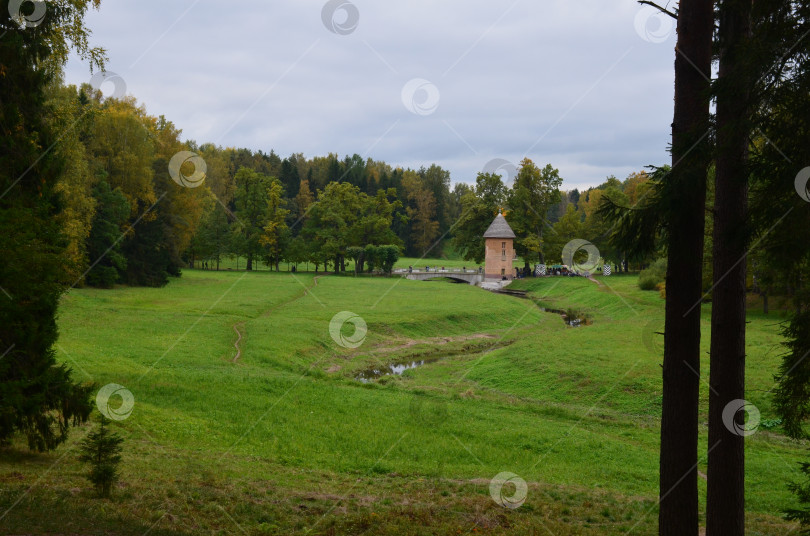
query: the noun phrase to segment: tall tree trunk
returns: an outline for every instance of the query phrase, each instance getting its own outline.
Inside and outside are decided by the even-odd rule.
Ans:
[[[672,170],[665,186],[669,209],[668,228],[668,266],[666,280],[665,332],[660,459],[659,535],[696,536],[698,532],[698,507],[697,468],[699,379],[694,372],[700,370],[700,308],[704,238],[706,181],[709,158],[709,100],[713,21],[713,2],[709,0],[682,0],[679,4],[675,66],[675,96],[672,129]]]
[[[252,271],[253,261],[252,255],[248,255],[247,257],[246,270],[248,271]]]
[[[733,425],[729,430],[723,418],[724,409],[732,401],[745,398],[745,323],[747,224],[747,156],[749,133],[750,70],[746,64],[745,51],[750,37],[752,0],[723,0],[719,10],[719,32],[720,58],[717,85],[717,149],[714,205],[712,331],[710,358],[709,443],[707,482],[707,535],[744,536],[744,438]],[[742,425],[742,414],[734,417]]]

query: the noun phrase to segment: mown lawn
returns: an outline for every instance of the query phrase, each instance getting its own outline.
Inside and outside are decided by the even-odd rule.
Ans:
[[[74,448],[92,426],[73,431],[69,444],[50,454],[28,454],[20,443],[0,452],[0,528],[4,533],[161,534],[179,533],[316,534],[654,534],[656,521],[658,421],[661,397],[659,341],[664,305],[657,292],[638,291],[633,276],[601,278],[602,287],[579,277],[516,281],[512,286],[530,291],[529,301],[442,281],[420,282],[398,278],[314,276],[310,274],[187,271],[163,289],[74,290],[63,299],[58,354],[82,378],[102,386],[113,381],[128,388],[136,398],[132,416],[113,425],[126,438],[122,482],[111,500],[94,499]],[[747,439],[747,508],[750,534],[784,534],[795,528],[781,519],[778,511],[794,503],[785,485],[796,477],[807,446],[786,440],[777,429],[760,431]],[[763,420],[774,417],[768,394],[779,359],[778,315],[750,314],[747,398],[760,408]],[[489,495],[490,480],[504,470],[515,474],[529,483],[525,504],[514,510],[502,508]],[[340,347],[330,335],[330,319],[349,310],[367,323],[367,336],[358,348]],[[420,367],[364,384],[354,379],[361,370],[417,359],[429,361]],[[593,322],[580,328],[567,327],[559,316],[537,306],[585,311]],[[241,334],[241,356],[234,363],[236,327]],[[353,329],[348,323],[341,334],[351,340]],[[704,326],[708,331],[709,307],[704,306]],[[704,421],[701,448],[706,451]]]

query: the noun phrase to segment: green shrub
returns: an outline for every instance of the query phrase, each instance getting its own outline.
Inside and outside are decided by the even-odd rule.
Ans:
[[[643,274],[639,276],[638,284],[641,290],[654,290],[658,282],[657,278],[653,275]]]
[[[658,259],[649,267],[641,271],[638,282],[639,286],[642,290],[656,290],[657,284],[665,282],[667,263],[666,259]]]

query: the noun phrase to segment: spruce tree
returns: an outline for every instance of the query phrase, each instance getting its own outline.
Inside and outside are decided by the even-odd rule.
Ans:
[[[659,463],[659,535],[664,536],[697,536],[699,519],[697,475],[700,379],[693,372],[700,369],[700,306],[702,287],[706,186],[710,155],[708,135],[710,126],[709,78],[711,74],[711,64],[714,3],[710,0],[680,0],[677,15],[677,41],[675,61],[675,85],[671,156],[672,166],[670,173],[662,183],[661,199],[665,200],[666,242],[668,261],[666,288],[665,323],[660,456]]]
[[[99,427],[97,431],[90,432],[81,445],[80,461],[89,463],[91,467],[87,477],[101,497],[109,497],[113,485],[118,481],[120,474],[118,466],[121,461],[121,456],[123,439],[118,434],[111,431],[109,427],[110,421],[102,414]]]
[[[48,15],[32,27],[11,18],[8,9],[0,9],[0,64],[3,74],[0,84],[0,124],[3,132],[0,141],[0,303],[0,393],[0,443],[8,442],[16,432],[25,435],[29,448],[41,451],[54,449],[66,439],[69,426],[86,420],[91,409],[90,394],[92,387],[74,383],[69,368],[56,363],[53,346],[57,338],[56,314],[60,296],[71,282],[66,271],[66,243],[58,218],[63,206],[56,189],[58,179],[67,164],[58,152],[45,150],[59,142],[59,133],[53,131],[47,119],[51,111],[44,97],[55,68],[65,62],[71,46],[100,68],[104,52],[89,48],[82,18],[91,1],[78,1],[64,4],[48,3]]]
[[[144,215],[124,241],[123,250],[127,260],[126,275],[126,281],[128,285],[137,286],[161,287],[167,285],[172,265],[171,257],[166,237],[163,216],[155,207],[150,208],[146,203],[139,201],[139,213]]]
[[[106,180],[102,180],[93,188],[93,195],[97,201],[97,209],[92,224],[90,235],[87,240],[87,250],[91,267],[86,277],[86,281],[88,285],[106,288],[110,288],[119,280],[119,276],[127,267],[126,259],[121,251],[122,235],[122,226],[128,219],[130,208],[126,198],[119,189],[112,190]]]

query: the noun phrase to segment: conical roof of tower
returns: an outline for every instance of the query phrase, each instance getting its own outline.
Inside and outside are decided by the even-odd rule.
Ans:
[[[517,237],[502,214],[498,214],[484,234],[483,238],[514,238]]]

